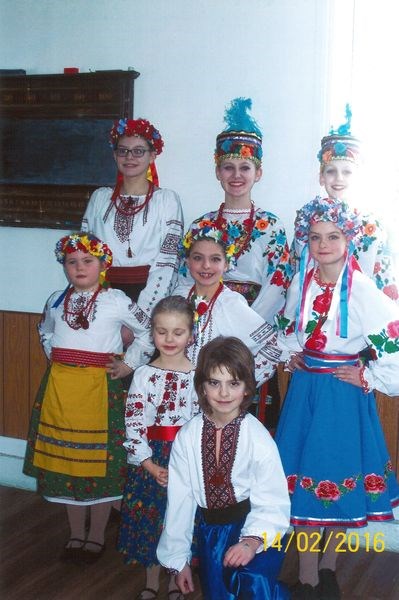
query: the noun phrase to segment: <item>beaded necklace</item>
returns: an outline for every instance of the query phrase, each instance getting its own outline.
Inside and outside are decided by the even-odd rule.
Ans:
[[[155,185],[150,181],[148,190],[145,199],[143,203],[139,205],[132,205],[131,201],[134,196],[129,195],[124,197],[119,194],[116,197],[113,201],[116,210],[123,215],[127,217],[130,217],[135,215],[145,208],[151,199],[153,195]]]
[[[83,306],[80,306],[77,310],[73,310],[71,297],[74,291],[73,287],[70,288],[66,294],[64,300],[64,312],[65,320],[69,327],[75,330],[83,329],[86,330],[89,328],[89,318],[94,309],[94,304],[98,295],[103,288],[100,284],[92,296],[87,302],[83,295],[79,297],[79,302],[84,302]]]
[[[251,200],[251,206],[250,213],[249,217],[242,222],[242,226],[244,230],[242,234],[234,242],[238,249],[238,251],[234,253],[234,258],[238,259],[241,255],[246,250],[251,239],[252,234],[254,229],[256,220],[254,217],[255,211],[255,207],[253,202]],[[225,203],[223,202],[220,206],[218,212],[215,223],[217,229],[221,231],[225,231],[228,227],[227,220],[223,216],[223,212],[225,208]]]
[[[192,305],[194,312],[193,324],[194,334],[195,340],[198,336],[198,335],[204,332],[210,320],[213,307],[218,297],[223,290],[224,287],[222,282],[220,282],[218,287],[209,302],[206,302],[205,297],[195,294],[195,284],[191,289],[188,296],[188,302]],[[200,328],[200,318],[207,313],[207,317],[204,325]]]

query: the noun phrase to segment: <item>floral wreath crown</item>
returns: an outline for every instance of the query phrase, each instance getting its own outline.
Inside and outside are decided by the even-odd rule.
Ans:
[[[349,103],[346,106],[346,121],[335,130],[332,128],[327,136],[323,137],[321,141],[321,148],[317,156],[320,163],[321,169],[333,160],[346,160],[356,164],[361,163],[360,152],[360,141],[352,135],[350,130],[352,114]]]
[[[349,240],[356,236],[362,224],[360,215],[356,209],[351,209],[347,203],[339,200],[328,198],[323,199],[318,196],[299,210],[298,210],[294,225],[295,235],[296,239],[304,242],[308,241],[310,227],[313,223],[320,222],[332,222],[339,229],[340,229]]]
[[[108,269],[112,264],[112,252],[106,243],[102,242],[99,238],[90,233],[75,233],[62,237],[57,243],[55,249],[56,260],[63,265],[65,262],[66,255],[78,251],[91,254],[96,257],[101,261],[103,269],[104,270]]]
[[[184,259],[188,257],[191,248],[194,242],[204,240],[211,240],[219,244],[223,247],[228,265],[232,263],[236,252],[235,239],[229,235],[228,230],[224,229],[219,229],[216,222],[210,220],[204,219],[196,223],[196,221],[187,232],[179,245],[179,253],[181,258]]]
[[[219,165],[224,160],[231,158],[235,158],[248,159],[253,161],[258,169],[261,165],[262,157],[262,133],[256,122],[248,112],[252,106],[252,99],[240,97],[232,100],[229,108],[225,110],[224,120],[227,126],[225,130],[218,135],[216,141],[216,147],[214,156],[216,164]]]
[[[114,122],[113,126],[110,132],[109,142],[111,147],[115,150],[116,149],[119,138],[123,136],[140,136],[147,140],[157,155],[161,154],[164,144],[160,132],[147,120],[141,118],[134,120],[125,118]]]

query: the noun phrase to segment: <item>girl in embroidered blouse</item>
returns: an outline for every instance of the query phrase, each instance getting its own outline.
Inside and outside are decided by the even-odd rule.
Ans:
[[[317,198],[298,211],[295,223],[295,236],[307,244],[301,258],[301,267],[289,288],[284,315],[279,318],[279,341],[288,370],[294,371],[281,414],[275,438],[279,449],[292,498],[291,524],[295,526],[298,537],[314,550],[320,542],[319,552],[299,552],[299,580],[292,598],[340,598],[340,592],[336,577],[337,546],[343,541],[346,527],[365,527],[367,522],[393,519],[392,508],[399,505],[399,488],[392,468],[378,416],[372,388],[392,396],[399,394],[399,308],[361,270],[353,255],[352,240],[361,225],[361,218],[344,203],[338,200]],[[367,345],[373,358],[366,367],[359,359],[359,353]],[[320,527],[324,527],[324,541],[321,540]]]
[[[124,445],[127,451],[129,467],[121,513],[122,518],[118,548],[123,554],[126,563],[140,563],[146,567],[146,587],[136,598],[142,600],[156,598],[158,593],[160,569],[156,556],[156,549],[162,528],[166,505],[166,488],[168,480],[168,459],[173,440],[180,427],[199,411],[197,399],[193,384],[194,367],[185,355],[186,346],[191,342],[193,322],[193,311],[187,300],[180,296],[170,296],[160,301],[155,307],[152,314],[152,336],[159,355],[151,363],[136,370],[129,390],[125,415],[127,441]],[[169,600],[177,600],[181,596],[171,575],[168,594]]]
[[[90,199],[82,221],[82,230],[92,232],[106,242],[112,250],[114,258],[113,266],[107,273],[107,279],[113,287],[121,289],[138,304],[149,317],[156,303],[162,298],[171,294],[175,286],[178,263],[177,247],[183,232],[183,217],[180,198],[174,191],[160,187],[155,162],[157,156],[161,154],[164,144],[160,132],[147,120],[141,119],[121,119],[115,122],[110,132],[110,144],[117,167],[118,175],[115,188],[105,187],[97,189]],[[131,373],[123,363],[113,362],[120,378]],[[123,330],[122,335],[126,346],[133,340],[128,331]]]
[[[33,408],[24,468],[25,473],[37,478],[39,492],[47,500],[65,504],[70,528],[70,538],[62,553],[62,559],[80,562],[92,562],[100,557],[104,550],[104,534],[112,504],[121,500],[126,474],[123,440],[124,396],[121,383],[107,375],[107,365],[111,357],[122,353],[121,325],[125,325],[135,333],[135,339],[123,358],[132,370],[147,362],[153,351],[148,318],[121,290],[104,289],[100,283],[105,270],[112,264],[112,253],[106,244],[91,234],[77,233],[63,237],[56,245],[56,258],[63,266],[70,284],[64,292],[54,292],[47,302],[39,330],[42,344],[51,365],[44,378]],[[90,516],[89,529],[86,533],[86,517]]]
[[[223,284],[223,276],[227,270],[234,252],[234,238],[229,237],[228,233],[215,228],[212,223],[205,221],[188,231],[181,244],[181,254],[194,282],[190,290],[185,286],[176,288],[175,293],[186,295],[194,310],[194,334],[192,343],[187,347],[187,355],[193,364],[197,362],[199,351],[207,342],[219,335],[234,335],[239,338],[249,347],[255,358],[255,376],[259,385],[271,377],[279,360],[280,353],[276,342],[277,338],[274,328],[263,320],[248,304],[242,295],[231,290]]]
[[[161,564],[178,572],[175,581],[184,595],[194,590],[190,565],[192,536],[195,513],[199,506],[200,521],[197,529],[201,588],[204,600],[233,600],[240,597],[255,600],[281,599],[287,597],[285,587],[276,581],[284,554],[269,546],[276,537],[283,537],[289,522],[289,497],[280,458],[274,442],[262,424],[247,411],[256,390],[253,356],[243,342],[235,337],[219,337],[214,339],[201,349],[194,379],[195,387],[203,413],[196,416],[180,430],[174,442],[169,464],[168,501],[164,527],[157,552]]]
[[[262,178],[262,133],[256,122],[248,112],[252,104],[250,98],[235,98],[225,113],[226,129],[217,136],[215,154],[216,176],[224,192],[224,200],[218,210],[214,210],[196,219],[190,226],[190,230],[197,230],[203,222],[210,222],[214,228],[227,233],[234,244],[234,252],[231,257],[230,268],[225,275],[225,283],[231,290],[241,293],[246,299],[249,305],[267,322],[273,325],[275,316],[284,306],[286,290],[290,281],[292,271],[289,261],[289,251],[284,226],[280,219],[270,212],[256,206],[252,198],[252,187]],[[190,288],[194,282],[183,262],[180,268],[178,285]]]

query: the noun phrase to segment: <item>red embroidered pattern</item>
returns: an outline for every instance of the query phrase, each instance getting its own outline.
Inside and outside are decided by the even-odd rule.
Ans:
[[[231,475],[236,453],[241,423],[245,415],[241,414],[222,429],[219,459],[219,465],[216,461],[216,426],[204,414],[204,420],[201,445],[202,463],[207,509],[214,509],[224,508],[237,502],[231,480]]]

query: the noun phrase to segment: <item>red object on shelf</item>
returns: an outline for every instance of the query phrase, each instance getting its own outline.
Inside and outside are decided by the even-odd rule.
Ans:
[[[64,74],[74,74],[79,73],[79,68],[75,67],[65,67],[64,70]]]

